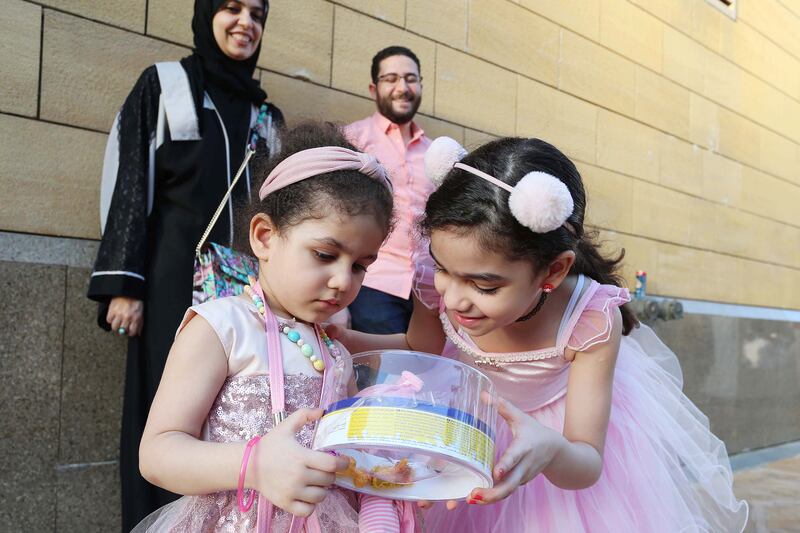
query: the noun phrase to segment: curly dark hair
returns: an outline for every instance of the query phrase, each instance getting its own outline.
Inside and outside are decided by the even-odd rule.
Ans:
[[[243,230],[236,233],[242,238],[236,244],[237,249],[249,251],[248,237],[250,220],[258,213],[268,214],[280,233],[309,219],[321,219],[333,212],[346,216],[371,215],[386,237],[391,230],[393,223],[393,196],[384,184],[356,170],[340,170],[323,174],[292,184],[270,194],[262,202],[255,193],[249,204],[237,210],[239,214],[238,226]],[[283,132],[280,139],[281,149],[274,157],[257,156],[253,163],[254,191],[258,191],[268,175],[281,161],[298,152],[316,147],[335,146],[356,150],[346,139],[340,127],[331,122],[303,122]]]
[[[538,139],[516,138],[503,138],[484,145],[467,155],[462,162],[489,174],[512,186],[529,172],[540,171],[553,175],[566,185],[574,201],[574,209],[567,221],[575,233],[564,226],[546,233],[535,233],[518,222],[511,213],[508,202],[508,192],[461,169],[452,168],[441,185],[428,199],[424,216],[420,222],[422,232],[429,237],[432,230],[443,229],[476,236],[484,249],[505,255],[509,260],[529,260],[537,272],[547,266],[562,252],[572,250],[577,256],[570,273],[583,274],[601,283],[622,286],[622,280],[617,271],[624,256],[624,250],[615,258],[603,257],[596,242],[596,232],[585,233],[584,222],[586,195],[580,174],[573,162],[551,144]],[[624,305],[621,309],[625,335],[638,324],[634,314]]]

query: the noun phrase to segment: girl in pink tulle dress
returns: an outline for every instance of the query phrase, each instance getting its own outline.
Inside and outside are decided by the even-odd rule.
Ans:
[[[625,305],[630,296],[614,273],[620,259],[605,259],[584,229],[585,191],[575,164],[554,147],[538,139],[507,138],[494,141],[469,154],[449,137],[434,140],[426,157],[426,171],[438,188],[429,198],[421,225],[425,243],[420,253],[415,293],[420,301],[435,311],[428,318],[418,307],[404,342],[410,349],[435,350],[446,337],[444,354],[480,369],[492,379],[501,398],[495,399],[501,418],[497,432],[493,489],[474,489],[464,502],[433,505],[426,513],[424,530],[439,533],[604,532],[612,533],[741,532],[748,514],[746,502],[737,500],[732,491],[732,476],[724,444],[710,432],[707,419],[681,391],[682,379],[676,356],[645,326],[639,325]],[[352,349],[392,343],[347,332],[341,337]]]

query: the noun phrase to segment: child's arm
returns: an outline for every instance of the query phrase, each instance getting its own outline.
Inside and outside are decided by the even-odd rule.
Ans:
[[[441,354],[445,344],[445,335],[439,317],[438,310],[427,308],[415,295],[413,298],[413,310],[406,338],[407,344],[411,350],[436,354]]]
[[[563,434],[544,426],[505,400],[498,399],[498,412],[506,419],[515,437],[496,464],[493,472],[496,483],[492,489],[476,489],[469,497],[477,502],[492,503],[504,498],[541,472],[556,486],[571,490],[586,488],[594,484],[602,473],[602,457],[610,411],[614,369],[621,338],[622,321],[620,312],[616,310],[609,340],[586,351],[577,353],[570,367],[566,401],[565,423]]]
[[[443,350],[445,338],[437,312],[426,307],[413,295],[413,310],[407,334],[371,334],[345,329],[339,326],[327,326],[326,330],[330,335],[338,340],[353,354],[373,350],[391,349],[412,350],[436,354],[440,354]]]
[[[611,407],[614,371],[621,340],[622,318],[619,309],[615,309],[612,329],[609,340],[586,351],[577,353],[570,366],[567,390],[565,420],[562,444],[549,466],[543,472],[551,482],[562,488],[575,490],[589,487],[595,483],[602,472],[602,460]]]
[[[223,346],[211,326],[201,317],[194,317],[181,331],[171,349],[160,385],[153,402],[140,446],[140,470],[148,481],[173,492],[192,495],[236,489],[245,442],[216,443],[199,440],[202,428],[213,403],[227,375],[227,359]],[[306,516],[327,493],[326,487],[333,483],[335,471],[346,467],[346,461],[328,454],[308,450],[295,441],[295,432],[305,424],[321,417],[322,410],[301,409],[268,433],[255,447],[247,472],[245,487],[255,489],[276,505],[294,514]]]

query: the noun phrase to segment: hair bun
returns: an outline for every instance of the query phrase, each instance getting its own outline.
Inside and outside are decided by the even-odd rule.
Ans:
[[[437,188],[440,185],[449,172],[452,170],[453,166],[467,155],[468,151],[454,139],[446,136],[442,136],[435,139],[429,147],[425,155],[425,159],[424,163],[426,175]]]
[[[538,233],[544,233],[552,231],[562,226],[573,212],[574,204],[571,194],[565,184],[554,176],[544,172],[536,171],[527,174],[517,183],[509,199],[509,206],[513,215],[521,224]]]

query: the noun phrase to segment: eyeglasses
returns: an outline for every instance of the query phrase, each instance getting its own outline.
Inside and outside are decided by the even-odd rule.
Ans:
[[[422,77],[415,74],[411,73],[401,76],[396,73],[388,73],[377,77],[378,82],[385,82],[391,85],[396,84],[401,78],[409,85],[417,84],[422,81]]]

